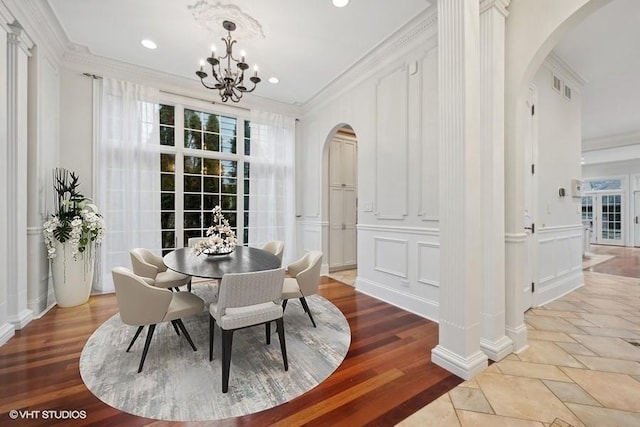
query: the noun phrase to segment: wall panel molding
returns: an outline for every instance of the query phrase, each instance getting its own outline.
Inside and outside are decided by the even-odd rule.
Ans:
[[[408,279],[408,263],[409,241],[405,239],[401,239],[373,236],[374,250],[374,270],[404,279]]]
[[[417,282],[438,288],[440,287],[439,273],[440,253],[440,244],[433,242],[425,242],[419,241],[417,244],[418,259],[417,266]]]
[[[393,220],[403,220],[408,214],[408,184],[409,122],[409,68],[406,62],[402,64],[378,79],[376,86],[376,126],[375,149],[375,197],[374,201],[375,215],[378,219]]]

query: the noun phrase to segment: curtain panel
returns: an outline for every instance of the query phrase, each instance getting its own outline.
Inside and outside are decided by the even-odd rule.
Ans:
[[[270,240],[284,240],[283,266],[295,260],[297,256],[296,245],[295,196],[295,119],[278,114],[252,110],[250,122],[251,142],[250,152],[249,227],[249,246],[260,247]]]
[[[128,82],[104,78],[96,83],[94,90],[94,102],[96,109],[96,146],[94,159],[96,190],[96,202],[105,220],[107,229],[101,249],[99,265],[102,276],[94,288],[99,292],[113,291],[112,268],[119,266],[130,268],[129,250],[138,247],[147,248],[159,254],[161,250],[160,198],[159,90]]]

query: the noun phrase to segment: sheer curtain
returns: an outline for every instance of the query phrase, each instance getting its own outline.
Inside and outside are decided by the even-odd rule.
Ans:
[[[118,265],[130,268],[129,250],[136,247],[144,247],[161,254],[160,200],[159,102],[159,90],[132,83],[105,78],[97,83],[94,89],[97,122],[95,160],[96,180],[96,203],[105,219],[107,230],[101,249],[99,264],[102,277],[94,287],[99,292],[114,291],[111,270]]]
[[[252,110],[250,124],[251,138],[249,180],[249,245],[259,247],[271,240],[280,240],[285,242],[283,261],[284,266],[296,259],[295,234],[295,169],[294,165],[295,153],[295,120],[283,115]]]

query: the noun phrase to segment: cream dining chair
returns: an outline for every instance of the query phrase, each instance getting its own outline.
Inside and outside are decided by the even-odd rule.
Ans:
[[[288,368],[282,307],[279,303],[285,272],[284,268],[245,273],[225,274],[220,283],[218,300],[212,303],[209,308],[210,320],[209,360],[213,360],[214,327],[216,323],[221,330],[222,368],[222,392],[226,393],[228,389],[233,335],[235,330],[265,324],[266,340],[269,345],[271,332],[270,327],[272,321],[276,322],[285,372]]]
[[[154,286],[163,288],[179,290],[181,286],[187,286],[188,291],[191,291],[191,276],[186,275],[167,269],[163,262],[162,258],[149,250],[144,248],[135,248],[130,251],[130,256],[134,273],[139,276],[154,279]]]
[[[113,278],[120,315],[123,323],[133,326],[139,326],[126,351],[128,353],[145,326],[149,326],[139,366],[138,373],[142,370],[157,323],[171,322],[176,330],[180,329],[193,350],[197,350],[181,319],[190,316],[199,314],[204,311],[204,301],[194,294],[187,292],[175,292],[153,286],[148,283],[151,279],[146,279],[138,276],[126,268],[117,267],[112,270]]]
[[[282,305],[284,310],[289,299],[298,298],[309,317],[314,327],[317,327],[305,297],[315,294],[317,291],[320,279],[320,272],[323,253],[319,251],[310,251],[297,261],[291,264],[286,268],[292,277],[287,277],[284,281],[282,292],[282,296],[283,301]]]
[[[269,241],[261,248],[264,250],[276,256],[280,261],[280,263],[282,263],[284,247],[284,242],[282,241]]]

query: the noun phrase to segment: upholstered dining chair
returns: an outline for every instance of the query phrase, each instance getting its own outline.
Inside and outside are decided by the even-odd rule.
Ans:
[[[179,328],[193,350],[197,350],[181,319],[192,315],[196,315],[204,311],[204,302],[200,297],[188,292],[173,292],[169,290],[156,287],[149,284],[150,279],[146,279],[138,276],[126,268],[116,267],[112,271],[118,306],[122,323],[133,326],[139,326],[126,351],[128,353],[145,326],[149,326],[139,366],[138,373],[142,370],[155,329],[156,325],[163,322],[171,322],[176,330]]]
[[[292,277],[287,277],[284,281],[281,298],[283,299],[282,305],[284,310],[289,299],[298,298],[309,317],[314,327],[317,327],[305,297],[315,294],[319,285],[321,264],[323,253],[319,251],[310,251],[301,258],[288,266],[287,270]]]
[[[154,286],[164,288],[177,290],[182,286],[186,285],[190,293],[191,289],[191,276],[186,275],[167,269],[163,262],[162,258],[149,250],[144,248],[135,248],[130,251],[130,256],[134,273],[139,276],[154,279]]]
[[[285,372],[288,370],[288,363],[284,331],[283,310],[279,302],[285,271],[283,267],[278,269],[244,273],[225,274],[222,279],[220,285],[218,300],[209,306],[210,315],[209,360],[213,360],[214,327],[216,322],[221,331],[222,367],[222,393],[228,392],[230,366],[233,336],[235,330],[265,324],[266,342],[270,345],[271,322],[276,322]]]
[[[284,247],[284,242],[282,241],[269,241],[261,248],[264,250],[276,256],[280,261],[282,263]]]

